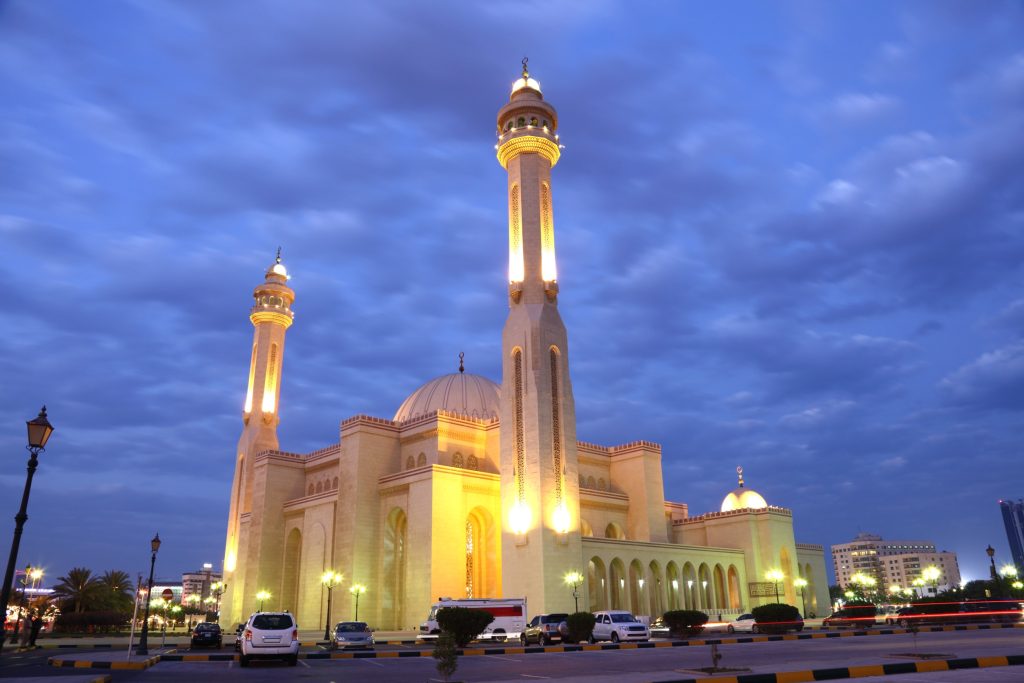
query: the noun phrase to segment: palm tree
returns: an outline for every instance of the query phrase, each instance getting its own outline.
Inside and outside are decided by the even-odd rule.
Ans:
[[[109,570],[97,579],[99,591],[97,596],[102,606],[119,611],[129,611],[131,607],[134,588],[128,573],[120,570]]]
[[[75,567],[68,571],[66,576],[58,577],[58,582],[53,589],[53,595],[65,601],[70,601],[73,605],[73,611],[77,613],[85,611],[86,607],[92,607],[98,594],[100,585],[98,579],[92,576],[91,570],[83,567]]]

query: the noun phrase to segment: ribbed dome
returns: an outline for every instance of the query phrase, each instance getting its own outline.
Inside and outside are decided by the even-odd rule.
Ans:
[[[479,419],[498,419],[500,410],[500,386],[485,377],[469,373],[460,372],[442,376],[428,382],[409,395],[398,409],[393,419],[397,423],[440,410],[460,414]]]
[[[766,500],[760,494],[753,490],[741,486],[735,489],[726,496],[721,506],[721,512],[727,512],[742,509],[762,509],[768,507]]]

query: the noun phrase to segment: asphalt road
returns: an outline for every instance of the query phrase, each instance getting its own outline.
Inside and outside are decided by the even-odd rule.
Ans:
[[[688,670],[710,665],[710,646],[547,654],[462,656],[454,679],[471,683],[552,680],[568,683],[644,683],[689,677]],[[276,681],[296,679],[315,681],[398,683],[439,681],[433,658],[426,657],[396,659],[301,660],[295,668],[276,662],[256,663],[244,670],[235,662],[196,663],[165,661],[146,671],[111,671],[115,683],[134,681]],[[722,666],[750,669],[752,673],[908,661],[899,655],[915,652],[914,637],[909,634],[721,645]],[[1008,630],[929,633],[917,636],[917,652],[962,657],[1024,653],[1024,630]],[[1024,680],[1022,666],[993,669],[894,676],[867,680],[928,683],[1007,682]],[[5,654],[0,663],[0,678],[84,674],[83,670],[45,667],[46,658],[56,653],[50,650],[16,659]]]

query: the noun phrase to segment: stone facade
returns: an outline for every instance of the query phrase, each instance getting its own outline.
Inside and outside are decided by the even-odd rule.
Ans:
[[[353,617],[347,588],[356,582],[368,587],[359,604],[360,617],[381,629],[415,628],[438,597],[526,597],[530,614],[572,610],[575,601],[563,578],[569,571],[581,572],[580,609],[622,608],[653,617],[670,608],[692,608],[727,617],[775,599],[763,588],[765,571],[781,568],[780,598],[813,611],[829,604],[822,547],[795,543],[791,511],[767,505],[757,493],[744,488],[736,501],[757,500],[760,505],[691,517],[686,504],[664,500],[661,446],[643,440],[610,447],[577,441],[567,331],[559,314],[551,171],[560,154],[557,114],[525,70],[498,116],[498,160],[508,171],[509,225],[509,312],[502,336],[502,384],[460,370],[425,384],[402,403],[392,420],[360,415],[342,421],[338,442],[308,454],[279,451],[276,434],[281,360],[294,297],[279,259],[256,290],[252,321],[256,329],[242,436],[238,447],[225,554],[222,622],[237,623],[257,607],[256,592],[270,592],[265,608],[291,610],[305,629],[325,623],[327,596],[319,578],[328,569],[345,576],[334,594],[331,621]],[[801,596],[791,581],[798,576],[809,581]]]

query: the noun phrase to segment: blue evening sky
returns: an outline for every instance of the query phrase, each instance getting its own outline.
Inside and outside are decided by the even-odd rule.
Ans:
[[[829,546],[867,530],[891,538],[926,539],[957,553],[966,578],[984,576],[988,543],[1009,560],[996,499],[1024,497],[1021,450],[1024,401],[1024,12],[1019,2],[561,2],[55,1],[0,1],[0,241],[4,283],[0,322],[0,502],[11,529],[24,477],[24,423],[46,402],[57,430],[37,472],[19,564],[41,564],[54,577],[73,566],[142,571],[155,530],[164,540],[157,571],[166,577],[222,558],[229,489],[249,359],[251,293],[280,244],[298,297],[283,368],[281,447],[303,453],[336,440],[339,421],[360,412],[388,418],[417,385],[455,369],[462,350],[469,370],[499,380],[500,332],[506,312],[506,185],[493,153],[495,118],[524,55],[559,115],[564,155],[553,176],[561,310],[567,324],[580,439],[611,445],[643,438],[662,443],[666,498],[688,503],[692,514],[714,510],[734,484],[737,464],[770,503],[794,509],[797,540]]]

